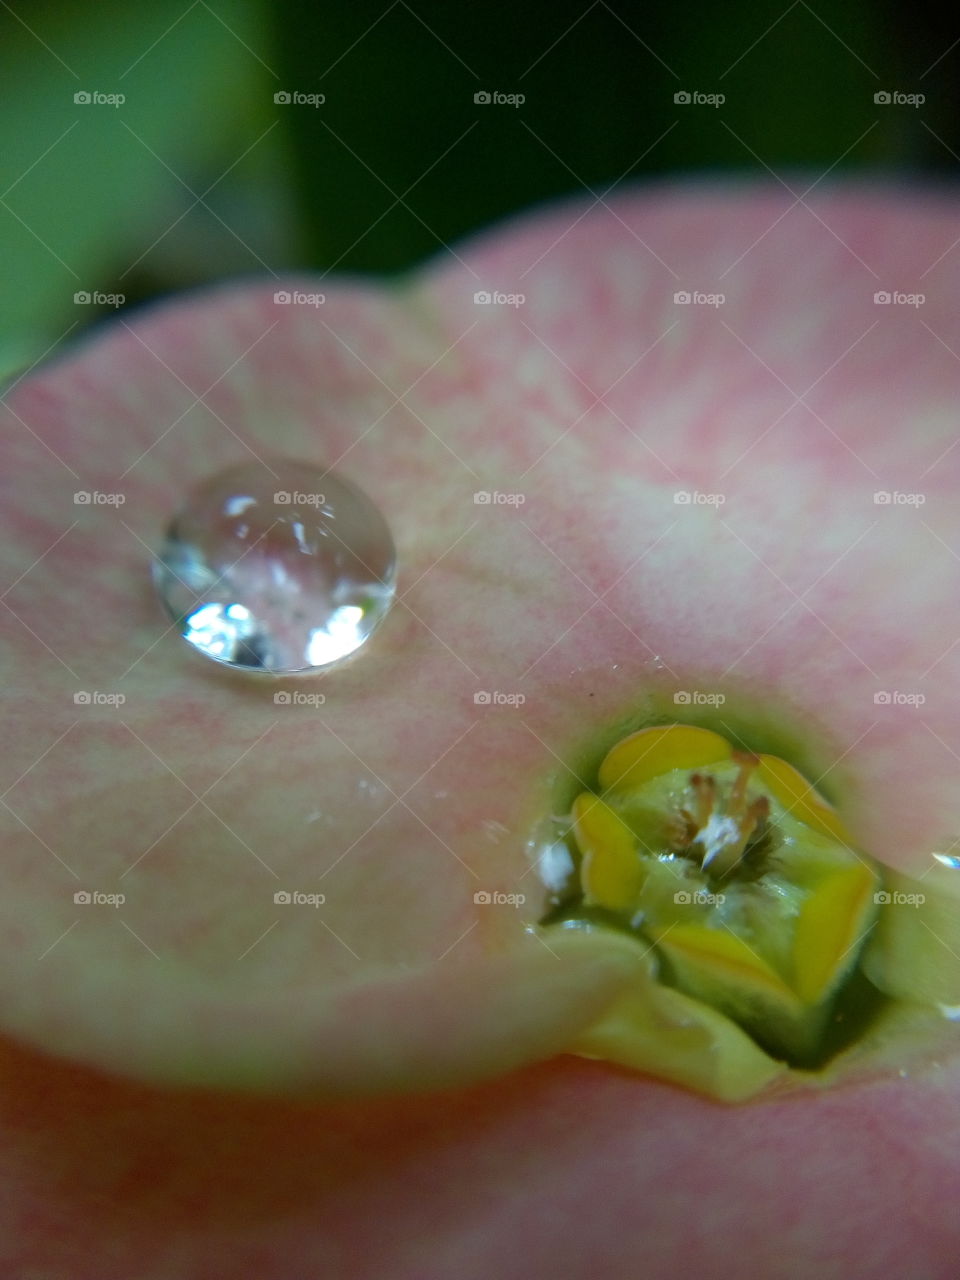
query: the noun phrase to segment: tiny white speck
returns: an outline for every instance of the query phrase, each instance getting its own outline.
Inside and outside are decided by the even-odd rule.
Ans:
[[[702,866],[706,867],[726,847],[737,844],[741,838],[741,830],[735,819],[712,812],[706,824],[697,835],[696,842],[701,844],[705,851]]]
[[[554,842],[543,849],[539,861],[539,869],[541,878],[545,886],[551,891],[558,892],[563,889],[574,868],[570,853],[565,844],[561,842]]]

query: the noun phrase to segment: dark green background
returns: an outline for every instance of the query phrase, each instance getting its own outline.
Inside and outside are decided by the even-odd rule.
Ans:
[[[513,211],[571,193],[602,195],[618,184],[689,172],[780,178],[799,193],[829,170],[827,181],[865,174],[895,181],[955,182],[960,148],[955,84],[960,63],[960,18],[939,16],[933,5],[768,3],[649,5],[564,0],[535,4],[452,5],[435,0],[263,5],[251,0],[159,0],[149,8],[108,1],[104,8],[46,3],[0,11],[4,111],[0,125],[0,188],[0,248],[5,266],[0,322],[6,372],[113,310],[74,306],[75,289],[124,293],[126,309],[168,291],[222,278],[302,267],[334,272],[400,272]],[[72,93],[83,86],[127,92],[123,108],[73,106]],[[923,106],[877,106],[873,94],[883,89],[925,94]],[[678,90],[725,94],[722,107],[675,105]],[[277,91],[325,94],[322,107],[274,104]],[[475,104],[480,90],[525,94],[523,106]]]

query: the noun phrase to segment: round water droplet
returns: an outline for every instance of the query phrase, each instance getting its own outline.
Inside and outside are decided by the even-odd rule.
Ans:
[[[329,470],[299,461],[284,460],[233,466],[199,485],[170,525],[165,542],[153,564],[153,578],[161,599],[184,639],[209,658],[230,667],[276,675],[322,670],[348,657],[364,643],[388,611],[394,595],[396,569],[393,539],[382,514],[361,490]]]

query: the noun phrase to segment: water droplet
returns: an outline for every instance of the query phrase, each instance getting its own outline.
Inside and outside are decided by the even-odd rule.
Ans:
[[[165,543],[153,563],[154,581],[163,603],[185,639],[200,652],[225,666],[279,675],[326,669],[355,652],[368,638],[390,608],[395,588],[395,553],[391,533],[381,513],[360,489],[331,471],[298,460],[234,465],[198,486],[169,527]]]

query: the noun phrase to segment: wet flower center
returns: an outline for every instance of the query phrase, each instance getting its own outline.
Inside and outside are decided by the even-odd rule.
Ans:
[[[668,842],[673,851],[684,856],[698,859],[700,866],[716,877],[723,877],[734,871],[749,853],[755,853],[767,832],[770,804],[766,794],[747,802],[747,785],[749,778],[760,762],[752,753],[734,751],[731,757],[739,763],[739,770],[725,797],[713,775],[692,772],[689,781],[693,797],[693,811],[683,806],[675,816]]]
[[[864,979],[857,968],[863,944],[875,923],[880,882],[877,866],[853,845],[836,811],[793,766],[780,758],[739,749],[718,734],[692,726],[668,725],[639,731],[615,745],[599,767],[596,790],[583,790],[573,801],[568,839],[573,870],[565,892],[555,893],[543,926],[632,933],[651,960],[650,981],[617,1034],[637,1038],[636,1022],[651,1016],[662,1035],[673,1017],[689,1041],[689,1027],[701,1022],[708,1044],[722,1042],[740,1065],[757,1053],[764,1063],[818,1066],[837,1050],[833,1031],[838,1023],[854,1024],[844,1003],[850,990],[862,1004]],[[649,1052],[649,1027],[641,1034]]]

